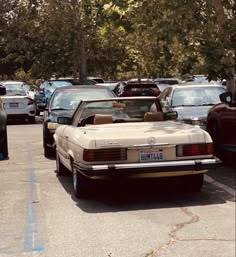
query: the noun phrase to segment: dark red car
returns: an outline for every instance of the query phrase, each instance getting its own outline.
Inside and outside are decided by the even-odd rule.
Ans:
[[[120,97],[148,96],[158,96],[160,93],[161,92],[155,83],[149,82],[127,81],[129,82],[122,82],[118,84],[114,90],[115,94]]]
[[[207,118],[207,130],[213,139],[215,155],[222,159],[220,160],[233,162],[233,164],[236,164],[236,159],[235,161],[236,155],[236,91],[233,95],[231,92],[224,92],[220,96],[221,103],[215,105],[209,110]]]

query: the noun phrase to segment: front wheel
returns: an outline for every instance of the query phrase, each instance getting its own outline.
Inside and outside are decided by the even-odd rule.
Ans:
[[[4,135],[1,136],[4,138],[4,139],[2,143],[2,148],[1,146],[0,152],[2,152],[2,155],[3,159],[7,159],[8,157],[8,146],[7,133],[7,129],[4,134]]]
[[[28,117],[28,119],[29,123],[34,124],[35,122],[35,116],[32,116]]]
[[[55,157],[55,150],[46,146],[44,148],[44,156],[47,158]]]

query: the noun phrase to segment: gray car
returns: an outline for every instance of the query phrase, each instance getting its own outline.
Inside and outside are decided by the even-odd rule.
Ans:
[[[161,103],[162,107],[164,111],[176,111],[178,115],[178,120],[183,122],[189,124],[200,127],[203,129],[206,129],[206,121],[208,110],[214,105],[220,102],[219,95],[225,91],[224,87],[220,85],[212,84],[196,84],[192,85],[183,84],[179,85],[175,85],[167,87],[158,97]]]

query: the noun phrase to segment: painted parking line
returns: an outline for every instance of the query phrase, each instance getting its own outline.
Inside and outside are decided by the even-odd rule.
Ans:
[[[33,166],[32,159],[32,152],[29,146],[28,147],[27,165],[28,167],[28,175],[30,183],[30,187],[27,204],[27,208],[26,227],[24,237],[24,251],[34,251],[39,252],[44,250],[44,249],[41,238],[39,227],[39,223],[37,217],[37,204],[39,203],[37,193],[36,183],[35,170]]]
[[[235,198],[236,196],[236,190],[230,187],[219,182],[215,180],[209,176],[205,174],[204,179],[205,181],[218,187],[219,188],[223,189],[225,191]]]

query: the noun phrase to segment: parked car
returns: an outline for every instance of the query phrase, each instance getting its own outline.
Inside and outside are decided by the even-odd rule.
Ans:
[[[213,140],[214,144],[214,151],[216,156],[225,161],[234,161],[234,164],[236,164],[235,160],[236,156],[236,91],[233,95],[231,92],[226,92],[219,95],[222,102],[215,105],[209,109],[207,117],[207,128],[206,128],[208,132],[211,136]]]
[[[160,103],[156,97],[119,97],[111,99],[91,100],[81,101],[72,117],[64,116],[58,117],[58,123],[62,125],[57,129],[54,135],[56,146],[56,154],[57,172],[59,176],[69,172],[73,174],[73,181],[74,193],[76,197],[85,197],[89,190],[89,183],[93,179],[123,179],[157,177],[172,177],[179,178],[183,183],[183,187],[191,187],[192,190],[200,190],[203,182],[203,176],[209,168],[215,167],[220,161],[213,156],[213,146],[211,137],[207,132],[199,128],[190,125],[175,121],[176,117],[176,112],[163,113],[161,107]],[[149,110],[154,103],[156,107],[157,112],[153,113]]]
[[[160,93],[166,88],[171,85],[169,84],[167,84],[163,83],[165,84],[159,83],[158,82],[157,87],[160,92]]]
[[[3,81],[1,82],[0,83],[0,84],[7,88],[9,87],[11,91],[12,90],[14,89],[19,90],[25,90],[27,94],[30,98],[34,99],[36,90],[35,89],[34,87],[22,81]]]
[[[43,137],[44,157],[50,157],[55,155],[54,139],[53,135],[56,129],[59,125],[57,122],[57,117],[62,115],[67,117],[71,117],[74,111],[79,103],[82,99],[91,99],[96,98],[98,99],[115,97],[115,94],[113,92],[106,88],[95,85],[96,86],[84,86],[69,86],[57,88],[53,93],[50,99],[48,106],[44,111],[43,124]]]
[[[64,80],[61,79],[57,80],[49,80],[45,81],[40,85],[38,94],[36,96],[35,94],[36,110],[36,115],[40,115],[40,111],[41,113],[45,108],[47,104],[50,97],[55,89],[59,87],[70,86],[72,86],[73,85],[71,81],[69,81],[66,79]]]
[[[119,83],[120,82],[106,82],[102,83],[96,83],[96,86],[102,86],[109,89],[114,92],[114,91],[116,87]]]
[[[219,95],[226,91],[222,86],[218,85],[200,84],[192,85],[184,84],[176,85],[170,86],[163,90],[158,97],[162,105],[164,111],[170,110],[178,112],[178,120],[192,125],[201,127],[202,129],[206,129],[206,123],[207,113],[210,108],[215,104],[220,102]]]
[[[153,83],[158,84],[166,84],[170,85],[181,84],[182,82],[182,81],[176,78],[157,78],[153,80]]]
[[[15,84],[7,84],[3,83],[3,84],[6,89],[6,95],[2,96],[2,100],[4,107],[5,110],[7,114],[7,119],[13,119],[28,120],[28,122],[33,123],[35,122],[36,108],[35,101],[29,95],[25,88]]]
[[[7,130],[7,115],[4,109],[2,99],[1,101],[1,96],[5,95],[6,93],[6,89],[4,86],[0,85],[0,160],[9,158],[8,157],[8,147]]]
[[[95,77],[89,76],[91,77],[87,77],[87,80],[92,80],[96,82],[97,83],[104,83],[104,79],[100,77]]]
[[[160,94],[160,90],[158,89],[156,84],[151,82],[140,82],[132,81],[128,81],[126,82],[122,82],[118,83],[116,87],[114,88],[114,92],[117,96],[121,97],[125,97],[130,96],[128,97],[141,96],[157,96]]]

